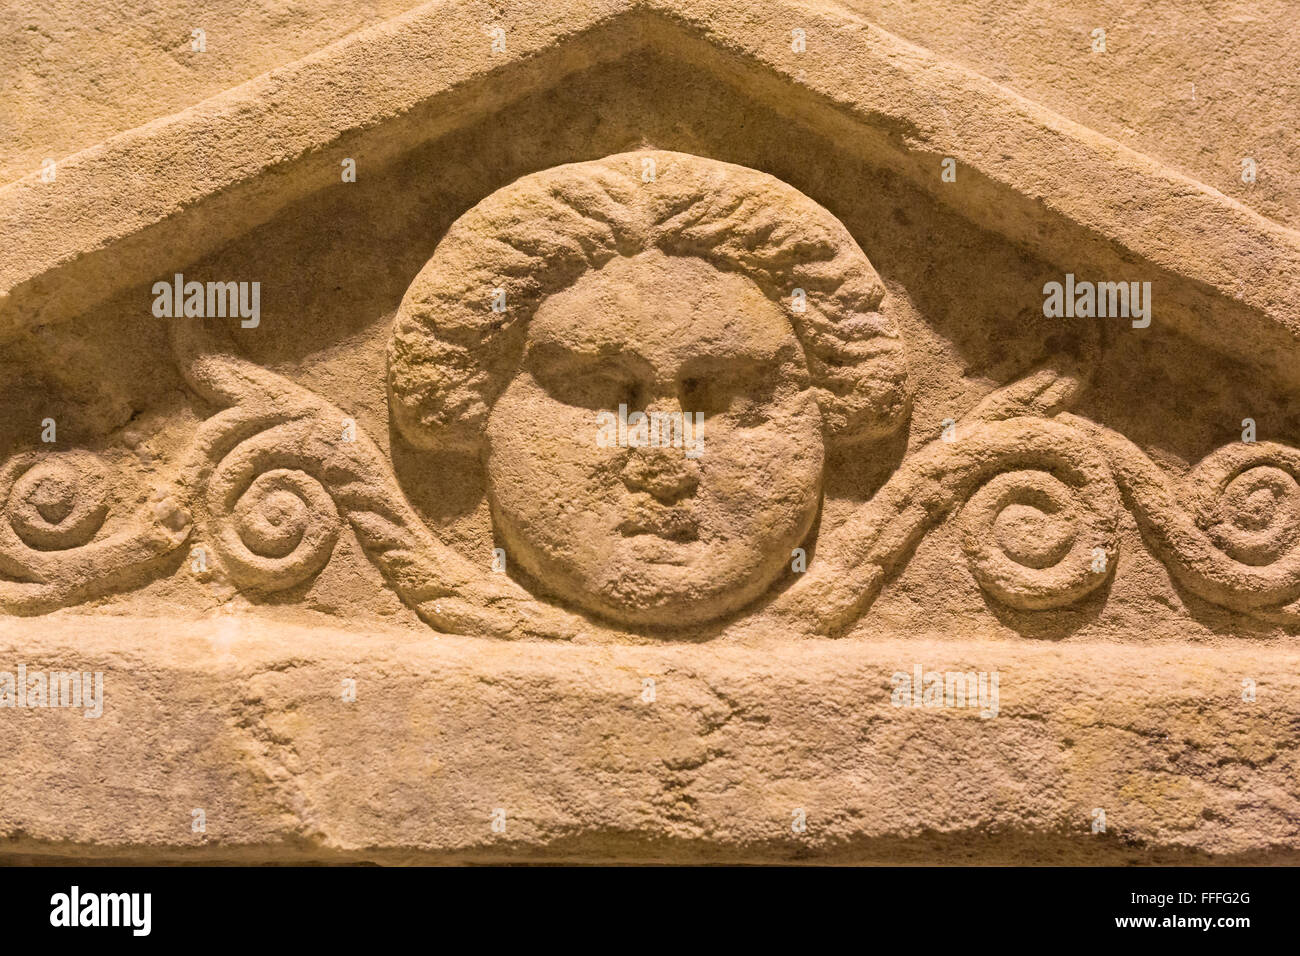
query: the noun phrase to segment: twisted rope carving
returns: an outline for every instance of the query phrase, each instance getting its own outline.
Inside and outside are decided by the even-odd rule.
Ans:
[[[1001,602],[1023,609],[1051,609],[1080,599],[1107,581],[1118,551],[1119,496],[1104,459],[1087,444],[1079,430],[1045,418],[1017,417],[1002,421],[961,423],[955,443],[935,441],[907,459],[876,494],[818,546],[828,556],[770,605],[766,612],[788,620],[816,621],[821,633],[839,633],[871,605],[887,578],[905,562],[926,532],[963,506],[965,550],[974,575],[984,589]],[[1054,537],[1039,543],[1010,525],[1008,513],[1021,508],[1053,519]]]
[[[1143,452],[1122,436],[1073,415],[1064,417],[1092,443],[1103,449],[1147,543],[1180,583],[1201,598],[1230,609],[1244,612],[1294,601],[1300,592],[1300,450],[1272,443],[1243,443],[1218,449],[1193,468],[1180,483],[1171,482]]]
[[[907,458],[874,497],[820,541],[814,567],[754,617],[833,634],[842,631],[869,608],[889,575],[901,567],[930,528],[956,514],[968,564],[979,586],[995,600],[1022,610],[1053,609],[1082,600],[1108,581],[1117,559],[1120,508],[1131,510],[1146,543],[1187,591],[1228,610],[1299,621],[1294,604],[1300,597],[1300,450],[1273,443],[1229,445],[1208,456],[1179,481],[1169,478],[1136,446],[1111,430],[1064,411],[1080,385],[1075,373],[1047,368],[992,394],[958,425],[957,442],[934,441]],[[383,456],[364,434],[341,441],[342,411],[307,390],[226,352],[199,325],[176,325],[174,348],[185,378],[200,395],[224,408],[202,423],[175,486],[121,532],[103,535],[109,507],[106,466],[90,452],[21,453],[0,466],[0,603],[8,613],[34,613],[91,596],[128,579],[178,547],[191,536],[191,517],[175,501],[201,506],[208,538],[236,585],[266,592],[305,583],[328,562],[345,523],[397,594],[434,628],[473,635],[572,637],[585,627],[578,618],[539,602],[509,579],[472,566],[431,535],[399,491]]]
[[[201,428],[186,471],[191,494],[204,493],[214,547],[236,583],[259,591],[279,590],[303,582],[328,562],[343,519],[348,523],[369,560],[381,571],[396,593],[428,623],[440,630],[505,637],[574,635],[580,626],[578,619],[539,602],[508,578],[476,569],[434,537],[404,499],[381,452],[359,430],[354,441],[341,441],[342,412],[313,393],[231,354],[199,325],[176,325],[172,343],[184,376],[197,393],[216,404],[233,406],[208,419]]]
[[[964,548],[972,574],[985,592],[1007,606],[1025,610],[1051,609],[1080,601],[1107,581],[1118,557],[1118,517],[1124,504],[1134,513],[1145,542],[1183,586],[1205,600],[1244,614],[1270,609],[1268,616],[1294,624],[1300,617],[1280,605],[1300,599],[1300,450],[1271,443],[1232,445],[1212,453],[1179,481],[1170,480],[1138,447],[1113,431],[1063,411],[1082,383],[1074,372],[1047,368],[988,397],[958,426],[956,442],[934,441],[907,459],[870,501],[817,545],[827,556],[758,615],[793,627],[813,620],[818,633],[840,634],[867,610],[890,575],[904,564],[926,532],[960,508]]]

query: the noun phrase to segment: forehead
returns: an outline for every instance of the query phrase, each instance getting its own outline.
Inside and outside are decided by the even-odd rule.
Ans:
[[[681,362],[700,354],[733,355],[772,360],[798,346],[791,324],[782,310],[751,280],[739,274],[721,271],[698,257],[670,257],[656,249],[630,257],[617,257],[600,269],[586,273],[570,287],[544,300],[529,325],[529,345],[547,344],[575,351],[606,353],[634,352],[653,362],[670,361]]]

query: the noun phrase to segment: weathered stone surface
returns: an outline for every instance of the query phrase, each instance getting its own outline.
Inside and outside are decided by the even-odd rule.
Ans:
[[[1287,0],[1215,5],[1152,4],[1135,0],[1006,4],[1005,0],[847,0],[834,6],[944,59],[954,60],[1073,121],[1154,158],[1294,229],[1300,204],[1300,179],[1291,174],[1300,79],[1300,29]],[[100,0],[49,0],[10,6],[0,38],[0,59],[22,82],[6,91],[9,122],[0,128],[0,179],[7,182],[40,167],[42,159],[66,157],[112,136],[173,113],[275,68],[285,66],[367,25],[425,5],[413,0],[371,0],[361,5],[336,0],[248,5],[238,0],[156,0],[146,9],[137,4],[107,4]],[[1241,182],[1239,165],[1245,156],[1257,159],[1261,172],[1255,185]],[[203,27],[212,40],[201,58],[194,55],[190,30]],[[517,29],[521,5],[500,3],[480,15],[501,11]],[[1100,27],[1108,33],[1106,54],[1093,54],[1091,33]],[[958,112],[949,119],[958,128],[965,114]]]
[[[1300,654],[1292,650],[1071,646],[980,640],[776,641],[763,648],[696,646],[591,647],[487,642],[467,638],[252,622],[233,616],[181,627],[154,619],[57,619],[56,629],[38,620],[7,628],[0,655],[49,670],[76,666],[104,671],[104,716],[90,721],[74,710],[12,711],[1,752],[8,768],[0,817],[11,853],[193,860],[269,858],[378,861],[547,859],[1095,862],[1295,859],[1297,832],[1295,701],[1300,700]],[[977,710],[892,707],[893,673],[915,663],[939,670],[1000,672],[999,714],[985,720]],[[1240,680],[1258,680],[1258,701],[1241,706]],[[1095,807],[1107,807],[1105,835],[1089,832]],[[206,810],[206,833],[190,831],[195,808]],[[356,702],[340,699],[345,678],[356,679]],[[795,809],[806,811],[806,831],[790,830]],[[491,829],[497,809],[505,809],[505,833]],[[654,701],[645,701],[645,679],[654,679]]]
[[[1300,703],[1300,234],[1201,183],[834,7],[730,0],[612,0],[591,4],[420,7],[166,118],[132,129],[0,189],[0,343],[0,719],[5,720],[0,822],[8,856],[182,860],[1291,861],[1300,849],[1295,761]]]

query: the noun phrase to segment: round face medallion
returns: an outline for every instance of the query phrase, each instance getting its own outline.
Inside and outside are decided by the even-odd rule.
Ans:
[[[820,413],[810,388],[803,352],[786,315],[749,280],[694,258],[674,258],[653,250],[610,262],[544,302],[529,325],[523,367],[495,403],[488,425],[488,476],[494,522],[509,551],[545,588],[604,616],[644,625],[692,624],[736,610],[770,586],[809,530],[818,507],[824,454]]]
[[[456,222],[409,290],[397,316],[389,352],[389,396],[394,421],[407,441],[422,447],[475,449],[484,455],[496,538],[536,591],[619,623],[641,627],[680,627],[722,618],[760,597],[789,568],[818,514],[826,445],[885,434],[906,414],[906,375],[898,334],[879,308],[884,290],[862,252],[835,218],[796,190],[762,173],[681,154],[658,152],[617,156],[536,173],[494,193]]]

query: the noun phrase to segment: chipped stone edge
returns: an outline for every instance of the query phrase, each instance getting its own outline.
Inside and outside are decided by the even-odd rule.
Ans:
[[[52,290],[40,282],[71,262],[150,228],[354,133],[409,114],[421,105],[505,67],[540,58],[548,49],[576,46],[617,21],[626,28],[592,45],[595,60],[609,59],[641,43],[670,44],[673,28],[701,39],[730,58],[756,64],[788,86],[802,86],[863,126],[890,129],[913,155],[908,173],[943,202],[962,202],[919,168],[922,161],[951,155],[979,179],[1005,189],[1148,261],[1261,313],[1278,328],[1276,343],[1294,343],[1300,333],[1300,234],[1153,160],[1052,112],[966,68],[947,62],[831,5],[816,9],[787,0],[606,0],[588,4],[540,5],[508,0],[499,6],[510,39],[506,55],[470,56],[466,51],[486,42],[478,5],[439,0],[358,33],[180,112],[111,138],[60,162],[57,189],[41,182],[37,171],[0,189],[0,226],[9,244],[0,273],[0,331],[28,322],[64,319],[74,303],[42,304]],[[323,183],[277,176],[276,189],[260,191],[250,227]],[[982,191],[976,220],[1024,245],[1042,241],[1022,215],[1003,219]],[[230,238],[214,228],[209,236],[188,236],[180,255],[191,261]],[[789,50],[789,25],[794,22],[808,31],[817,54],[798,57]],[[117,290],[148,276],[100,266],[93,282],[114,281]],[[532,78],[543,85],[594,61],[580,56],[549,67],[552,75]],[[498,104],[486,103],[445,119],[453,127]],[[1069,169],[1068,191],[1052,172]],[[215,142],[237,143],[241,149],[213,150]]]
[[[12,771],[0,776],[0,860],[292,861],[413,863],[570,862],[1137,862],[1261,864],[1300,860],[1300,795],[1294,791],[1300,651],[1276,643],[1202,646],[933,639],[780,641],[769,646],[507,644],[378,628],[368,633],[231,616],[198,621],[58,615],[50,619],[0,620],[0,668],[106,668],[111,672],[104,723],[67,712],[1,710],[0,760]],[[914,660],[934,669],[996,669],[1003,673],[1001,715],[987,722],[970,713],[896,710],[889,700],[890,674]],[[338,675],[365,672],[364,695],[389,694],[407,719],[382,718],[383,751],[447,760],[433,777],[421,758],[372,758],[376,727],[359,724],[349,738],[335,695]],[[503,839],[488,832],[486,810],[505,791],[528,794],[533,810]],[[486,722],[463,728],[437,708],[492,697]],[[941,799],[922,793],[945,780],[917,767],[951,765],[956,758],[973,762]],[[795,838],[782,800],[806,802],[816,827]],[[955,720],[976,745],[957,756],[938,722]],[[190,803],[213,808],[206,834],[186,832]],[[657,708],[637,702],[643,674],[659,675]],[[1235,704],[1243,674],[1258,681],[1258,701]],[[1089,833],[1090,807],[1108,808],[1108,832]],[[365,794],[376,778],[401,803]],[[833,738],[859,740],[847,762]],[[1036,779],[1016,778],[1030,760]],[[571,705],[588,716],[571,723]]]

